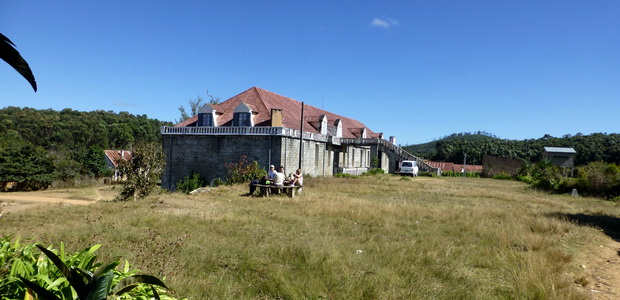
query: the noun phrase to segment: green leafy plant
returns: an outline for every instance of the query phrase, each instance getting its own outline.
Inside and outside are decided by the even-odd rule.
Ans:
[[[46,249],[34,243],[22,243],[19,238],[11,236],[0,237],[0,299],[34,299],[35,294],[41,299],[88,299],[83,297],[85,293],[90,293],[92,299],[104,299],[108,296],[119,295],[125,295],[135,298],[148,299],[160,297],[164,299],[174,299],[166,294],[162,288],[166,288],[160,280],[150,275],[141,275],[139,270],[131,269],[129,264],[126,260],[123,269],[117,270],[119,259],[114,259],[109,263],[104,265],[96,262],[97,257],[95,253],[102,245],[96,245],[84,249],[74,254],[65,253],[64,243],[60,243],[59,249]]]
[[[371,165],[373,169],[379,168],[380,166],[380,162],[378,157],[373,157],[371,161]]]
[[[505,172],[502,172],[498,174],[494,176],[493,175],[493,179],[506,180],[511,180],[514,178],[511,175]]]
[[[120,171],[123,175],[127,176],[127,180],[123,181],[123,187],[119,195],[116,199],[120,201],[135,200],[145,197],[153,192],[158,184],[165,165],[161,146],[155,143],[140,143],[132,150],[132,158],[129,160],[119,160],[118,163]]]
[[[197,189],[203,186],[204,182],[201,180],[200,176],[201,175],[196,172],[192,172],[191,174],[187,176],[180,180],[179,181],[176,185],[176,190],[183,193],[188,194],[192,191]]]
[[[361,174],[364,175],[374,175],[385,174],[385,171],[383,169],[379,168],[372,168],[367,171]]]
[[[120,263],[118,258],[110,262],[99,267],[93,272],[88,269],[70,267],[65,264],[62,259],[51,251],[36,244],[36,247],[42,251],[61,272],[77,295],[77,299],[100,300],[106,299],[109,296],[119,296],[128,292],[135,288],[140,284],[147,284],[159,286],[167,289],[167,286],[159,279],[150,275],[134,275],[126,277],[121,280],[112,288],[112,284],[115,276],[113,271]],[[51,291],[36,283],[18,275],[22,282],[42,299],[62,299]],[[156,298],[159,299],[158,293],[152,288]],[[92,266],[94,259],[88,262],[87,266]]]
[[[248,162],[247,157],[242,155],[240,159],[237,163],[226,163],[225,166],[228,174],[228,178],[227,183],[232,184],[248,182],[252,180],[258,179],[262,178],[266,176],[266,171],[260,167],[257,161]]]

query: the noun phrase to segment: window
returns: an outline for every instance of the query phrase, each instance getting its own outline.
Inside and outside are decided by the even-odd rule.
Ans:
[[[320,148],[319,144],[315,144],[315,166],[317,167],[319,166],[319,162]]]
[[[247,112],[235,112],[233,118],[233,126],[251,126],[251,122],[250,117],[251,119],[251,113]]]
[[[198,115],[198,126],[214,126],[213,119],[213,114],[209,113],[201,113],[199,114]]]

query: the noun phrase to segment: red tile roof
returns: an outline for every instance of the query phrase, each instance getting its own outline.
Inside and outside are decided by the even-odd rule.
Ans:
[[[104,150],[105,154],[115,167],[118,167],[117,161],[121,159],[121,153],[124,160],[130,160],[132,156],[131,157],[131,152],[126,150]]]
[[[235,108],[242,102],[249,105],[257,114],[253,116],[254,126],[271,126],[271,109],[282,109],[283,127],[299,130],[301,121],[301,102],[257,87],[253,87],[219,104],[214,106],[217,112],[223,114],[218,117],[217,122],[218,126],[231,126]],[[362,128],[367,126],[356,120],[339,115],[305,104],[304,107],[304,131],[316,133],[320,132],[311,123],[317,121],[319,115],[327,115],[328,126],[333,126],[336,119],[340,119],[342,123],[342,133],[344,138],[353,138],[358,137]],[[197,115],[176,125],[177,127],[194,126],[197,121]],[[381,133],[376,133],[366,128],[367,137],[379,137]]]

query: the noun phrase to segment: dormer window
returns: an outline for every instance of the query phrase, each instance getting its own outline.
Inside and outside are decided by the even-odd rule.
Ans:
[[[211,114],[204,113],[202,114],[198,114],[198,126],[214,126],[214,124],[213,115]]]
[[[198,112],[198,115],[197,126],[217,126],[216,117],[222,113],[216,113],[218,112],[214,109],[216,108],[210,104],[206,104],[200,108]]]
[[[326,115],[322,115],[319,117],[320,127],[319,125],[319,130],[321,134],[328,134],[328,122],[327,117]]]
[[[233,126],[253,126],[253,122],[252,117],[253,112],[251,108],[246,104],[242,102],[236,107],[233,117]]]
[[[336,119],[334,125],[336,128],[336,132],[335,136],[338,137],[343,137],[342,130],[342,123],[341,119]]]
[[[233,126],[251,126],[251,113],[241,112],[235,112],[234,115],[233,122]]]

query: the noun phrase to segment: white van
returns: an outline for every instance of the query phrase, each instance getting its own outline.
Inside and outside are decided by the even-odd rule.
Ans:
[[[417,161],[401,161],[400,166],[399,173],[405,175],[417,176],[418,174],[418,170]]]

